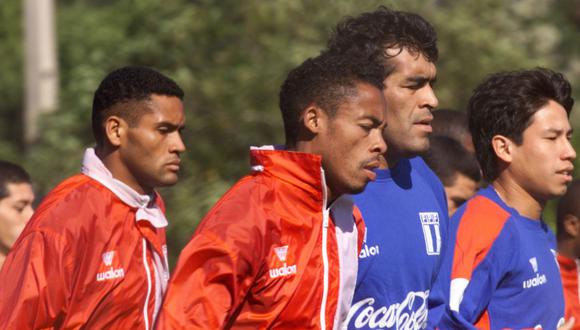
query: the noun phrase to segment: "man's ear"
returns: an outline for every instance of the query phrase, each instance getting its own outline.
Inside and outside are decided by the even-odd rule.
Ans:
[[[580,233],[580,220],[575,216],[571,214],[568,214],[564,216],[563,223],[563,227],[565,232],[572,237],[577,238]]]
[[[302,123],[306,130],[310,133],[315,135],[320,133],[324,129],[327,119],[327,115],[322,109],[315,105],[309,105],[304,112],[302,119]]]
[[[104,126],[105,136],[107,140],[112,146],[116,147],[120,146],[122,138],[125,133],[128,125],[123,119],[117,116],[110,116],[104,121]]]
[[[504,136],[500,135],[495,135],[491,141],[492,147],[497,157],[503,161],[508,164],[512,162],[514,149],[513,146],[513,142],[508,138]]]

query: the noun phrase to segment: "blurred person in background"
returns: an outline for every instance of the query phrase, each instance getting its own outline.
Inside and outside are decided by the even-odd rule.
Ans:
[[[470,152],[457,140],[446,136],[433,136],[430,140],[430,149],[423,157],[425,161],[429,166],[437,175],[443,184],[446,194],[449,212],[449,216],[453,215],[459,206],[463,204],[477,192],[481,179],[481,174],[480,169],[474,154]]]
[[[467,115],[464,111],[459,111],[448,109],[438,109],[433,115],[432,128],[433,126],[433,136],[446,136],[455,139],[461,143],[465,149],[472,153],[476,152],[475,151],[470,131],[468,126]]]
[[[558,201],[557,216],[557,233],[558,261],[559,262],[565,301],[565,315],[566,319],[573,317],[577,320],[573,329],[577,330],[580,329],[580,232],[580,180],[576,179],[572,183],[568,188],[567,193]]]
[[[33,202],[35,198],[29,174],[21,167],[6,161],[0,160],[0,270],[9,251],[29,220],[33,213]]]
[[[239,181],[218,201],[201,222],[191,240],[182,252],[171,280],[158,323],[158,329],[344,329],[356,281],[357,265],[364,229],[361,217],[348,194],[360,192],[375,176],[373,170],[379,166],[379,156],[387,149],[382,136],[386,104],[382,94],[384,69],[360,58],[322,55],[307,60],[289,73],[280,90],[280,104],[286,136],[286,148],[263,147],[250,149],[252,173]]]
[[[381,168],[375,171],[377,180],[369,184],[363,193],[354,196],[355,203],[360,208],[367,227],[363,248],[359,260],[359,269],[354,299],[349,315],[349,329],[402,329],[426,327],[429,310],[428,302],[433,284],[439,271],[448,224],[448,212],[444,189],[438,178],[419,156],[429,150],[429,136],[432,130],[431,123],[438,100],[432,87],[436,79],[438,53],[436,33],[432,25],[419,15],[380,7],[377,10],[346,18],[336,26],[330,39],[326,53],[347,54],[381,65],[387,73],[383,91],[387,105],[386,126],[383,133],[388,148],[382,159]]]
[[[163,202],[155,187],[172,186],[177,182],[181,154],[185,149],[180,133],[184,125],[183,92],[173,80],[150,68],[129,66],[113,71],[104,78],[94,94],[92,116],[92,127],[97,147],[85,150],[81,173],[64,180],[46,196],[9,254],[0,275],[0,329],[38,329],[43,328],[66,329],[80,328],[95,329],[115,328],[122,329],[151,329],[161,304],[169,276],[165,238],[166,221]]]
[[[530,70],[503,72],[490,75],[475,90],[468,104],[468,120],[477,156],[485,179],[490,184],[457,210],[450,222],[450,234],[456,235],[454,248],[446,255],[442,272],[449,272],[449,277],[439,277],[448,283],[448,305],[439,325],[439,329],[557,329],[571,329],[574,319],[565,324],[562,285],[556,257],[556,238],[540,216],[548,200],[563,195],[572,179],[573,165],[576,153],[570,142],[572,131],[569,121],[569,115],[574,103],[569,82],[559,73],[540,68]]]

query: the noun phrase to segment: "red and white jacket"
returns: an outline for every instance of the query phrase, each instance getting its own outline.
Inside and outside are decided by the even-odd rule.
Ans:
[[[360,214],[348,196],[342,196],[327,206],[325,177],[321,167],[321,158],[317,155],[294,152],[254,149],[251,153],[253,173],[242,179],[221,198],[199,225],[193,237],[181,254],[159,317],[158,329],[214,329],[225,328],[248,329],[336,329],[344,327],[356,283],[357,259],[363,239],[364,227]]]
[[[165,290],[169,275],[166,256],[165,229],[167,222],[163,213],[163,203],[158,194],[153,198],[141,195],[114,178],[95,155],[92,149],[87,149],[83,163],[83,173],[65,180],[47,195],[14,245],[0,272],[0,329],[151,329]]]
[[[572,259],[559,254],[558,253],[557,259],[560,269],[561,276],[565,301],[565,319],[568,320],[573,316],[576,320],[574,324],[573,330],[580,330],[580,260],[576,259]]]

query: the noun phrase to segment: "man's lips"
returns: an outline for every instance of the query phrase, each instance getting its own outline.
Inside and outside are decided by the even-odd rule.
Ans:
[[[572,181],[573,167],[574,166],[570,166],[556,172],[556,174],[564,176],[565,180],[568,181]]]
[[[431,123],[433,119],[433,116],[431,115],[429,116],[427,116],[415,122],[414,121],[414,125],[419,127],[429,132],[432,132],[432,128]]]
[[[181,161],[179,160],[175,160],[177,161],[172,161],[166,164],[167,167],[172,171],[179,171]]]
[[[368,178],[372,181],[376,179],[376,173],[373,171],[378,168],[379,168],[380,164],[381,163],[377,160],[375,160],[373,161],[367,162],[363,168]]]

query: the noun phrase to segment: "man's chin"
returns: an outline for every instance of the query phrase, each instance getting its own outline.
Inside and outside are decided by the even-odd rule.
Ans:
[[[363,192],[370,181],[371,180],[365,180],[365,183],[360,185],[348,187],[350,188],[348,194],[355,195]]]
[[[175,174],[171,174],[173,175],[168,175],[163,178],[157,182],[156,188],[159,187],[166,187],[175,185],[178,181],[179,177]]]

